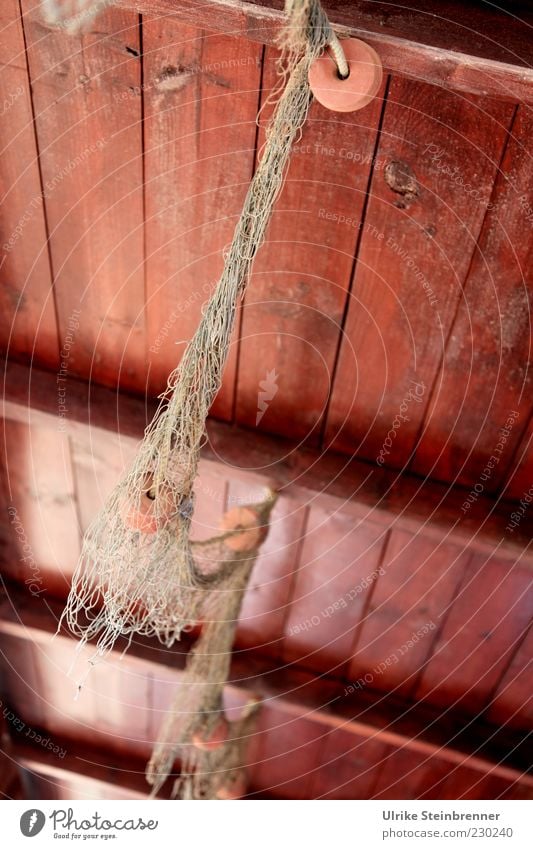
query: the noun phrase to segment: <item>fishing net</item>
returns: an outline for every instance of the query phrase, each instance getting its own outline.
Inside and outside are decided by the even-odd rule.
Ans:
[[[82,643],[96,640],[95,660],[107,653],[121,636],[130,639],[136,634],[156,637],[169,648],[178,639],[183,629],[199,618],[205,585],[215,586],[222,578],[206,575],[197,567],[189,538],[200,449],[205,437],[205,420],[220,384],[233,330],[238,299],[242,297],[256,253],[261,244],[282,182],[291,148],[303,125],[311,100],[308,78],[309,63],[320,53],[332,33],[319,3],[306,0],[289,4],[299,26],[289,23],[281,39],[288,58],[289,75],[267,131],[262,157],[248,191],[216,290],[204,309],[202,319],[177,368],[171,375],[156,416],[146,431],[133,466],[116,487],[86,535],[63,617]],[[300,19],[308,22],[302,31]]]
[[[253,566],[267,532],[270,513],[276,501],[275,493],[270,492],[262,503],[233,509],[224,516],[224,524],[228,531],[219,537],[194,545],[195,556],[205,572],[218,575],[217,592],[209,592],[208,614],[203,624],[201,634],[191,650],[172,705],[166,717],[147,769],[147,779],[157,794],[178,757],[181,766],[180,775],[174,784],[173,795],[179,798],[216,798],[223,793],[232,794],[232,786],[241,784],[243,750],[257,705],[253,702],[237,722],[226,723],[223,705],[223,689],[228,677],[234,634],[243,597]]]
[[[123,636],[130,642],[136,634],[156,638],[169,648],[187,627],[202,621],[202,633],[190,653],[180,685],[147,768],[147,778],[156,795],[179,758],[181,771],[172,791],[178,798],[229,798],[242,794],[242,756],[257,705],[252,701],[238,721],[227,723],[221,698],[228,674],[235,626],[249,575],[264,536],[275,498],[271,493],[263,503],[226,514],[226,532],[207,542],[191,543],[190,533],[200,449],[206,437],[205,420],[220,385],[234,327],[237,304],[242,297],[284,178],[292,144],[299,138],[311,100],[308,76],[310,64],[335,37],[318,0],[287,0],[288,21],[279,41],[282,48],[281,84],[274,94],[275,108],[266,132],[266,141],[230,245],[225,252],[223,272],[214,293],[204,309],[202,319],[179,364],[170,377],[153,422],[148,426],[133,465],[116,487],[85,536],[80,557],[62,619],[80,640],[80,648],[90,640],[95,646],[91,664],[106,655]],[[89,2],[47,0],[43,5],[49,22],[78,28],[110,3],[103,0]]]

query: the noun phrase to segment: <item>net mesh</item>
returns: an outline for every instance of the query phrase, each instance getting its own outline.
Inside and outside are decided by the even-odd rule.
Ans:
[[[201,748],[194,744],[194,739],[208,740],[224,725],[223,690],[228,678],[235,630],[244,593],[254,564],[267,531],[270,514],[276,500],[274,493],[269,493],[263,502],[235,509],[225,515],[225,525],[234,528],[220,537],[195,545],[195,552],[212,575],[218,575],[217,589],[208,593],[207,615],[200,636],[191,650],[172,705],[167,714],[147,769],[147,779],[156,794],[171,771],[176,760],[180,759],[181,771],[172,792],[179,798],[216,798],[220,789],[236,782],[241,772],[242,752],[255,707],[249,709],[241,719],[228,725],[227,740],[214,750]]]
[[[195,562],[189,537],[200,448],[205,438],[205,421],[220,384],[234,326],[237,303],[243,294],[255,256],[263,240],[272,209],[281,187],[292,144],[303,126],[311,99],[308,78],[309,65],[329,38],[330,28],[319,4],[308,0],[301,3],[291,2],[291,12],[299,23],[295,27],[290,19],[282,38],[289,74],[266,133],[266,142],[231,243],[226,252],[223,273],[179,365],[171,375],[154,421],[148,426],[132,468],[118,484],[86,535],[64,614],[68,626],[82,641],[96,640],[94,660],[110,651],[120,636],[131,639],[134,634],[154,636],[170,648],[183,630],[200,616],[205,584],[220,581],[217,577],[206,578]],[[308,23],[303,37],[301,29],[302,8]]]

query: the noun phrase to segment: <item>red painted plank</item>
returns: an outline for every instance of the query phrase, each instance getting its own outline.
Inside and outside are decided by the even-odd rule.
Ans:
[[[388,750],[388,746],[378,739],[364,738],[340,729],[336,729],[327,735],[321,755],[321,766],[319,771],[315,773],[311,789],[310,798],[319,799],[366,799],[371,798]]]
[[[262,48],[242,38],[208,33],[167,18],[145,17],[143,23],[145,130],[148,349],[150,372],[149,384],[152,394],[165,388],[168,375],[176,366],[187,342],[193,335],[201,316],[201,309],[215,286],[223,266],[223,249],[230,241],[253,171],[257,110]],[[213,408],[215,415],[226,419],[232,416],[236,351],[232,350],[226,370],[223,388]]]
[[[2,234],[0,268],[0,345],[3,350],[28,358],[34,355],[34,362],[53,368],[57,368],[58,358],[57,329],[54,310],[42,194],[37,155],[22,26],[17,0],[6,0],[0,10],[0,148],[1,154],[0,177],[0,226]]]
[[[447,608],[462,577],[470,556],[458,547],[427,538],[420,534],[414,535],[403,531],[393,530],[386,549],[382,573],[377,581],[348,672],[348,677],[353,686],[375,688],[409,696],[429,654],[440,625],[440,618]]]
[[[144,314],[142,156],[141,112],[138,98],[131,97],[131,89],[139,86],[141,77],[138,15],[117,10],[106,10],[83,36],[69,36],[64,30],[45,28],[35,0],[26,0],[22,3],[37,130],[59,319],[61,364],[68,372],[92,378],[109,385],[142,390],[145,383]]]
[[[225,468],[218,468],[215,464],[200,460],[198,476],[195,482],[195,504],[191,530],[193,540],[200,540],[207,539],[216,535],[220,532],[222,516],[225,510],[226,496],[228,486]]]
[[[123,752],[142,758],[151,756],[151,723],[150,712],[152,696],[152,677],[146,667],[125,656],[120,659],[114,657],[104,664],[99,664],[92,668],[90,677],[87,682],[91,689],[91,695],[94,702],[98,732],[104,746],[112,751]],[[84,696],[83,689],[80,698]]]
[[[278,200],[265,243],[256,261],[244,308],[237,394],[237,421],[248,426],[255,426],[262,409],[258,405],[264,397],[269,405],[259,423],[262,429],[299,438],[309,437],[316,442],[319,435],[317,429],[326,406],[344,307],[352,269],[353,257],[372,159],[383,94],[383,89],[376,99],[362,111],[348,115],[335,114],[314,102],[299,142],[294,148],[285,186]],[[277,83],[274,50],[266,53],[263,104]],[[268,107],[262,115],[262,122],[267,121]]]
[[[525,109],[519,108],[487,216],[464,288],[464,293],[452,329],[426,423],[424,436],[417,450],[414,469],[418,472],[446,479],[452,479],[490,491],[497,490],[507,474],[516,447],[531,415],[531,376],[527,368],[531,352],[531,282],[530,259],[533,243],[533,208],[530,195],[533,167],[528,148],[533,128],[533,120]]]
[[[398,468],[407,463],[419,433],[431,387],[437,375],[445,340],[452,322],[490,195],[513,108],[473,97],[467,97],[397,77],[391,82],[373,177],[363,237],[329,411],[327,437],[338,448]]]
[[[449,765],[446,773],[440,780],[429,787],[427,797],[431,799],[454,800],[497,798],[498,794],[509,787],[508,783],[500,780],[498,791],[483,774],[465,764],[455,767]]]
[[[465,26],[464,5],[460,0],[443,4],[443,0],[423,0],[410,4],[407,13],[402,6],[392,11],[389,3],[365,2],[340,4],[326,1],[324,7],[333,26],[341,25],[344,34],[365,40],[377,50],[386,68],[392,72],[433,83],[440,87],[485,94],[512,101],[531,101],[532,64],[530,39],[531,15],[520,9],[520,18],[515,9],[492,9],[486,6],[472,6],[469,10],[468,26]],[[282,3],[273,4],[270,0],[248,2],[244,5],[221,2],[206,3],[202,0],[187,0],[177,9],[174,0],[136,0],[136,7],[143,11],[172,16],[179,15],[182,20],[213,30],[240,33],[251,39],[277,45],[280,31],[286,20]],[[115,0],[126,8],[133,0]]]
[[[531,576],[527,570],[494,557],[488,560],[476,555],[472,560],[466,579],[453,605],[436,642],[434,652],[427,665],[416,694],[434,704],[459,707],[471,714],[484,708],[497,685],[530,621],[532,596]]]
[[[510,663],[499,684],[487,716],[489,721],[501,725],[507,724],[511,727],[530,729],[533,723],[533,694],[531,685],[533,669],[533,629],[530,628],[524,640],[518,647]]]
[[[17,552],[17,578],[25,582],[29,591],[38,597],[47,592],[63,595],[67,589],[79,555],[80,542],[68,438],[62,432],[40,427],[30,427],[16,422],[4,421],[5,447],[2,451],[3,480],[9,507],[9,534],[12,546]]]
[[[311,507],[306,535],[294,587],[292,601],[285,627],[284,659],[321,671],[341,675],[351,655],[357,628],[379,569],[384,541],[384,529],[367,522],[354,522],[353,518],[340,511],[333,513],[317,504]]]
[[[403,748],[395,751],[391,750],[385,760],[372,796],[373,799],[400,799],[413,800],[421,798],[428,787],[432,786],[449,769],[449,765],[445,764],[437,757],[432,757]]]
[[[0,649],[1,686],[2,698],[6,712],[4,718],[10,734],[19,733],[27,737],[24,742],[29,742],[36,727],[45,727],[46,708],[43,698],[40,676],[35,663],[35,648],[29,640],[22,640],[14,636],[3,634]]]
[[[310,720],[292,717],[265,702],[259,712],[257,734],[259,741],[258,760],[251,765],[251,784],[254,788],[282,798],[293,799],[309,799],[309,788],[313,778],[314,771],[320,768],[321,760],[321,750],[326,733],[323,726]]]
[[[530,509],[531,500],[533,496],[532,482],[533,460],[533,416],[529,422],[509,469],[506,481],[502,484],[503,497],[507,499],[514,499],[518,502],[522,501],[520,513],[520,521]],[[509,513],[512,520],[513,509],[509,505]],[[516,529],[512,526],[509,533],[514,533]]]
[[[81,530],[85,532],[100,510],[111,492],[132,461],[136,453],[137,444],[135,440],[110,433],[105,433],[95,429],[85,434],[81,433],[71,440],[72,461]]]
[[[34,641],[33,646],[35,662],[41,684],[41,694],[45,719],[44,726],[51,736],[64,736],[90,744],[98,744],[105,735],[99,730],[96,712],[97,706],[93,682],[90,675],[85,682],[77,699],[76,697],[78,680],[88,670],[88,660],[92,653],[91,649],[84,649],[77,657],[75,653],[76,645],[71,639],[57,638],[53,641]]]

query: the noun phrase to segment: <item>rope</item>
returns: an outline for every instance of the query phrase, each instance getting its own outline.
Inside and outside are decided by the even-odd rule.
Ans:
[[[348,78],[350,72],[348,63],[342,46],[336,34],[332,31],[332,35],[328,43],[336,63],[338,72],[339,78],[343,80]]]

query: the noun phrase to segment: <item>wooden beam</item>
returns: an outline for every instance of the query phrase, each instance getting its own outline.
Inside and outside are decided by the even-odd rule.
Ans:
[[[516,13],[512,15],[487,4],[469,7],[466,22],[464,4],[458,1],[430,0],[410,3],[408,7],[392,8],[390,4],[377,2],[339,3],[325,0],[324,5],[337,32],[342,36],[362,38],[377,50],[387,71],[451,89],[513,101],[531,102],[533,98],[533,54],[529,28],[533,19],[530,9],[522,11],[522,19]],[[155,16],[175,16],[185,23],[220,32],[244,36],[252,40],[268,44],[275,44],[283,19],[282,0],[261,0],[254,2],[238,0],[116,0],[120,7]]]
[[[75,746],[76,754],[67,754],[61,762],[50,752],[35,744],[24,742],[15,737],[11,743],[13,756],[19,768],[30,774],[24,777],[30,793],[25,797],[18,795],[10,798],[43,798],[35,795],[33,791],[36,781],[49,785],[50,798],[62,798],[57,791],[66,783],[74,781],[83,794],[84,788],[88,798],[122,799],[145,799],[149,797],[150,788],[145,779],[145,761],[117,755],[117,753],[85,746],[76,741]],[[256,791],[251,786],[250,791],[255,799],[274,799],[274,796]],[[74,747],[73,741],[67,738],[58,738],[57,743],[63,748]],[[167,783],[158,795],[158,799],[168,798],[171,783]]]
[[[19,766],[30,773],[25,782],[31,791],[36,779],[43,780],[51,786],[52,792],[44,798],[62,798],[58,789],[65,783],[74,780],[80,792],[78,798],[82,798],[84,789],[88,798],[142,799],[148,797],[150,789],[144,775],[145,764],[138,759],[129,758],[83,745],[77,741],[74,747],[71,740],[64,739],[58,740],[58,744],[68,752],[61,761],[50,751],[36,744],[26,742],[22,736],[15,733],[12,740],[12,748],[13,756]],[[75,749],[75,754],[69,754],[68,748]],[[39,728],[44,736],[47,732]]]
[[[0,715],[0,797],[5,799],[20,798],[20,776],[17,767],[17,761],[8,731],[7,724],[2,715]]]
[[[533,788],[533,775],[526,774],[528,755],[524,745],[524,733],[510,733],[476,720],[462,720],[447,710],[442,711],[420,705],[409,705],[399,700],[362,690],[347,694],[342,682],[309,674],[288,665],[280,669],[272,665],[272,661],[255,656],[250,661],[244,653],[237,653],[232,662],[229,691],[242,701],[242,695],[260,694],[268,706],[281,711],[286,717],[305,722],[311,720],[323,726],[325,731],[340,729],[359,738],[376,739],[397,750],[407,750],[429,759],[436,758],[448,764],[450,768],[467,767],[484,775],[488,773],[510,783],[517,782],[527,788]],[[46,605],[23,592],[15,585],[9,585],[0,605],[0,634],[42,644],[49,642],[56,629],[61,607],[53,602]],[[144,676],[158,667],[167,681],[170,670],[178,683],[190,643],[178,645],[172,652],[163,651],[155,641],[140,640],[132,642],[128,656],[138,661],[138,676]],[[74,653],[76,643],[67,633],[58,638],[68,640]],[[118,658],[123,646],[118,646],[114,654]]]
[[[359,522],[370,516],[373,522],[456,543],[467,548],[533,566],[533,549],[529,546],[533,535],[533,515],[527,515],[513,533],[505,531],[513,505],[496,498],[479,497],[465,513],[461,509],[469,490],[401,473],[331,452],[323,453],[301,447],[288,440],[210,420],[208,424],[208,441],[201,456],[231,478],[258,480],[312,501],[318,499],[333,511],[341,508]],[[70,377],[66,384],[66,416],[62,419],[58,413],[56,374],[11,362],[3,362],[4,385],[2,415],[6,419],[43,427],[63,428],[73,437],[92,428],[140,439],[156,408],[155,402],[111,390]]]

